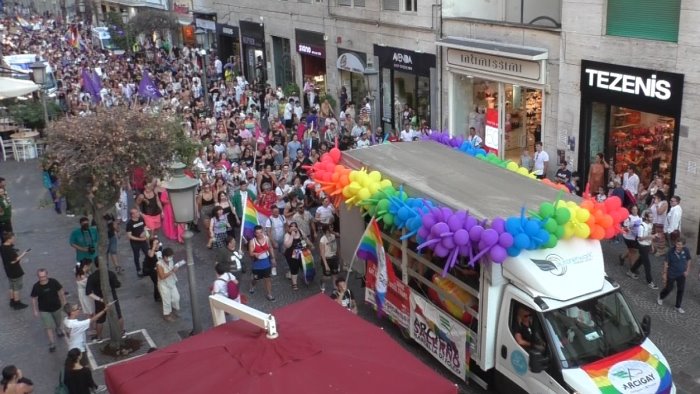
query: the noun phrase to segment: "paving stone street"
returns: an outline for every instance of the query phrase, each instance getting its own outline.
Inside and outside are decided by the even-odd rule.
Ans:
[[[48,192],[43,188],[39,163],[34,160],[20,163],[11,161],[0,163],[0,176],[7,178],[7,189],[13,204],[13,222],[16,232],[18,249],[32,248],[29,259],[23,263],[25,274],[22,298],[25,303],[30,303],[29,294],[36,277],[36,270],[41,267],[49,269],[49,275],[59,280],[70,293],[68,301],[77,302],[76,284],[72,272],[75,258],[73,249],[67,244],[70,230],[78,226],[78,218],[55,214],[48,202]],[[687,313],[681,316],[672,308],[675,292],[668,297],[664,306],[656,305],[657,292],[648,288],[642,279],[634,280],[625,276],[625,270],[618,265],[618,255],[622,252],[623,244],[606,243],[604,249],[607,260],[607,273],[622,285],[625,294],[638,318],[646,314],[652,317],[652,339],[669,359],[679,393],[700,393],[700,346],[695,341],[700,323],[700,284],[698,280],[698,266],[694,267],[687,285],[683,306]],[[52,393],[67,351],[67,344],[60,341],[57,353],[49,353],[45,334],[38,319],[34,318],[30,308],[15,312],[4,302],[0,326],[0,365],[15,364],[23,370],[25,375],[34,380],[37,393]],[[128,241],[123,237],[119,242],[119,259],[126,272],[118,276],[123,286],[118,291],[127,331],[145,329],[157,347],[162,348],[181,340],[180,332],[188,332],[191,328],[190,301],[186,269],[180,270],[178,286],[181,296],[181,318],[173,323],[165,322],[161,316],[161,304],[153,301],[151,281],[147,278],[138,279],[134,268]],[[299,292],[292,290],[282,268],[273,282],[274,302],[267,301],[262,291],[248,295],[249,276],[244,274],[242,290],[250,299],[249,305],[267,312],[319,292],[318,283],[307,287],[301,284]],[[206,249],[202,234],[197,234],[193,239],[199,307],[204,330],[213,326],[206,296],[215,277],[213,265],[213,251]],[[446,377],[456,383],[456,379],[414,344],[402,338],[400,332],[386,320],[378,321],[370,308],[360,302],[360,316],[380,325],[400,343]],[[350,285],[359,299],[364,297],[358,281],[352,274]],[[660,283],[661,259],[653,257],[654,278]],[[461,391],[467,393],[484,392],[471,386],[461,384]],[[179,255],[184,256],[184,246],[166,242]],[[94,373],[99,384],[104,383],[103,370],[99,369]],[[8,284],[4,277],[0,284],[0,289],[6,294]],[[359,338],[347,338],[351,342]]]

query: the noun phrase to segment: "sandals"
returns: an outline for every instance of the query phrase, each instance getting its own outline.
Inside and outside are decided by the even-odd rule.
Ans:
[[[299,289],[297,284],[293,284],[291,285],[292,289],[292,290],[296,291],[300,290]]]

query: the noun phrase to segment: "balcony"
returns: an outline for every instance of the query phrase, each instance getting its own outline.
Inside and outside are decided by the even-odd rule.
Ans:
[[[467,1],[461,0],[443,0],[443,18],[463,18],[499,22],[544,28],[559,29],[561,25],[561,0],[471,0]]]

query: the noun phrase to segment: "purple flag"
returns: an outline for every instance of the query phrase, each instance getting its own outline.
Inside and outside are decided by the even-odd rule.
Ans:
[[[82,74],[82,81],[84,90],[91,95],[93,101],[99,102],[101,98],[99,93],[102,87],[98,87],[99,81],[97,81],[97,85],[95,79],[87,69],[83,69]]]
[[[141,81],[139,85],[138,91],[138,95],[152,99],[161,98],[162,96],[156,86],[153,80],[150,76],[147,71],[144,71],[142,75]]]

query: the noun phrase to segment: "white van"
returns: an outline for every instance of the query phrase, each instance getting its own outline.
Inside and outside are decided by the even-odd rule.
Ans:
[[[98,49],[107,50],[117,55],[120,55],[124,53],[124,50],[120,49],[116,46],[112,40],[111,36],[107,27],[93,27],[91,31],[91,39],[92,45],[94,49]]]
[[[31,66],[38,58],[46,65],[46,79],[45,90],[49,97],[55,97],[57,89],[57,84],[52,66],[44,59],[35,54],[19,54],[17,55],[8,55],[3,57],[4,62],[13,70],[12,77],[20,79],[31,80],[32,76]]]

